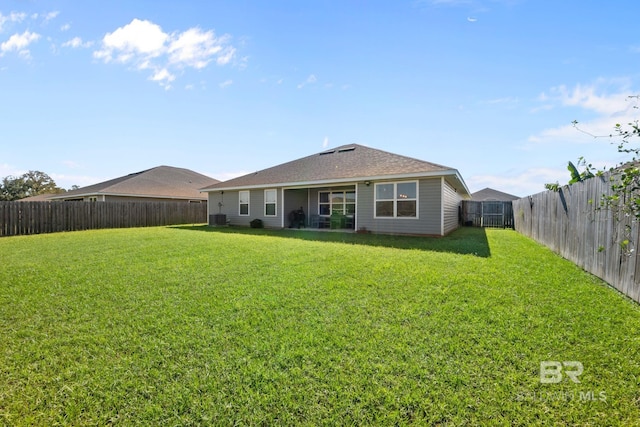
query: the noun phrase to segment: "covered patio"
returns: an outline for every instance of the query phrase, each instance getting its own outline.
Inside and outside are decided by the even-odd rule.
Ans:
[[[354,230],[356,226],[356,209],[357,193],[355,184],[346,186],[307,188],[294,188],[284,189],[283,196],[283,202],[286,214],[286,227],[293,228],[307,227],[317,229],[331,229]]]

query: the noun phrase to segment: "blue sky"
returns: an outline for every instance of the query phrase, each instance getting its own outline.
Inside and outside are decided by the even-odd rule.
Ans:
[[[488,187],[522,196],[544,191],[544,183],[569,180],[565,162],[583,156],[597,166],[613,165],[622,159],[609,138],[595,138],[572,127],[571,121],[579,120],[581,129],[593,135],[610,135],[614,125],[639,118],[635,96],[640,93],[640,41],[636,24],[640,3],[627,1],[565,0],[248,1],[149,1],[0,0],[0,177],[38,170],[48,173],[61,187],[82,186],[161,165],[188,168],[222,180],[313,154],[329,147],[356,143],[457,168],[472,192]]]

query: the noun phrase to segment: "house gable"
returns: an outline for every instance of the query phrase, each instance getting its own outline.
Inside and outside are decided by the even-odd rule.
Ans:
[[[472,200],[477,201],[511,201],[519,199],[521,197],[506,193],[490,188],[485,188],[471,194]]]

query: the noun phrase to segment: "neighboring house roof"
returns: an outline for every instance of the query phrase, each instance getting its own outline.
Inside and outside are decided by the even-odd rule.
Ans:
[[[22,199],[18,199],[17,201],[24,201],[28,202],[35,201],[45,201],[50,199],[51,197],[56,196],[62,194],[60,193],[49,193],[45,194],[41,194],[34,196],[27,197]]]
[[[293,186],[318,185],[363,180],[388,179],[433,176],[447,176],[454,187],[463,194],[469,194],[469,190],[457,170],[449,167],[375,149],[357,144],[349,144],[325,151],[309,156],[203,188],[202,192],[230,189],[256,188],[268,186]]]
[[[493,189],[489,188],[485,188],[481,190],[473,193],[471,195],[472,200],[477,201],[511,201],[520,199],[520,197]]]
[[[77,189],[59,194],[51,195],[46,200],[60,200],[98,195],[159,198],[180,199],[204,199],[199,190],[204,186],[216,184],[220,181],[187,169],[167,166],[159,166],[153,168]]]

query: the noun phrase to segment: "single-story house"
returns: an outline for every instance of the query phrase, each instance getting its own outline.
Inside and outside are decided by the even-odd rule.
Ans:
[[[217,180],[188,169],[165,166],[159,166],[150,169],[62,193],[49,195],[43,200],[52,201],[96,201],[103,202],[118,201],[175,202],[206,203],[207,199],[199,190],[203,187],[212,185],[221,182]]]
[[[487,187],[471,194],[471,199],[475,201],[511,201],[520,199],[520,197],[490,188]]]
[[[280,228],[304,226],[314,228],[335,228],[365,230],[376,233],[434,235],[444,235],[459,227],[460,201],[471,197],[462,177],[456,169],[356,144],[342,146],[203,188],[202,191],[208,193],[208,206],[210,223],[222,216],[232,225],[248,226],[258,218],[265,227]]]

